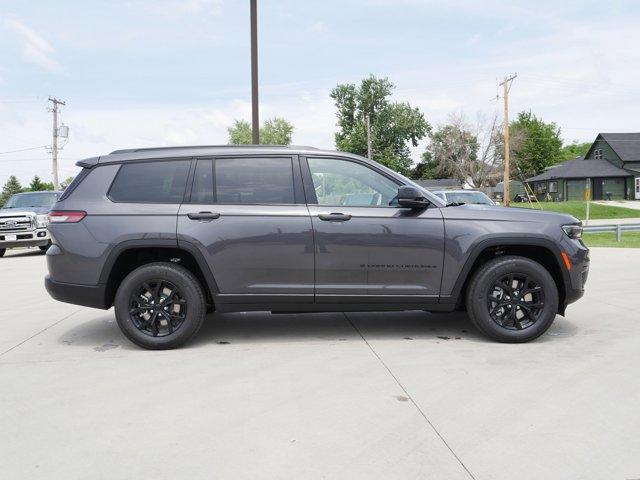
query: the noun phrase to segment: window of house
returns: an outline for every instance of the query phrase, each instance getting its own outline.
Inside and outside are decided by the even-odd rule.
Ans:
[[[546,183],[542,182],[541,182],[537,184],[536,193],[539,194],[545,194],[546,192]]]
[[[558,191],[558,182],[556,181],[552,181],[550,182],[549,183],[549,193],[557,193]]]
[[[178,160],[176,161],[160,161],[136,163],[127,163],[122,165],[109,191],[109,198],[116,202],[151,203],[182,203],[190,166],[190,160]]]
[[[597,159],[603,159],[603,150],[601,149],[595,149],[594,152],[594,158]]]

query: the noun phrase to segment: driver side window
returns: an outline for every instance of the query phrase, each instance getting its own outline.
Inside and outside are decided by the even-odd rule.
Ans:
[[[368,167],[355,162],[344,160],[321,158],[307,158],[314,188],[319,205],[344,206],[387,206],[392,205],[397,193],[398,186],[395,182]]]

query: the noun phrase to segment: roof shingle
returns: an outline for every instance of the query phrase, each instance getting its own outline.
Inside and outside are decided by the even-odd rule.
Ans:
[[[607,142],[620,158],[623,161],[640,161],[640,133],[601,133],[600,136]]]
[[[567,161],[536,176],[527,179],[527,182],[547,180],[559,178],[582,178],[605,177],[624,177],[633,175],[634,174],[624,169],[620,168],[606,160],[599,160],[593,159],[585,160],[582,156],[575,159]]]

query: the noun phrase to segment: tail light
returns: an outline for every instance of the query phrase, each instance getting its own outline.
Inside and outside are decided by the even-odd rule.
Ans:
[[[49,213],[49,223],[78,223],[88,214],[84,211],[58,211],[54,210]]]

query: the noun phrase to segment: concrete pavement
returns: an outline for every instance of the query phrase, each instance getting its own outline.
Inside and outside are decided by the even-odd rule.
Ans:
[[[47,296],[41,281],[46,269],[43,255],[10,251],[0,262],[0,287],[5,302],[0,317],[0,477],[8,479],[130,479],[378,478],[425,479],[640,479],[640,336],[638,283],[640,276],[640,250],[594,249],[587,294],[539,340],[525,345],[501,345],[480,337],[462,314],[429,315],[421,312],[301,315],[237,314],[211,316],[193,343],[177,351],[151,352],[136,348],[119,333],[112,313],[57,303]]]

